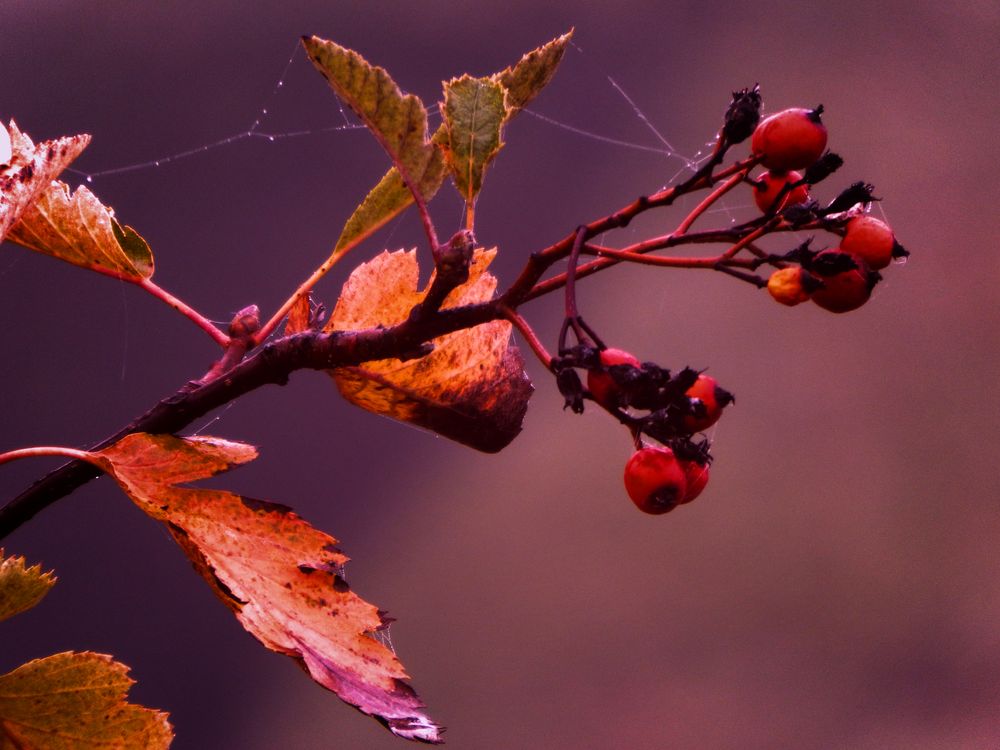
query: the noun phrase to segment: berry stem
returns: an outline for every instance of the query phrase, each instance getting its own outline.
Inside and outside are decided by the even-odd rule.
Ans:
[[[498,309],[502,316],[511,322],[528,344],[536,356],[548,370],[552,370],[552,357],[533,330],[525,318],[508,306],[501,304]]]
[[[701,215],[718,200],[727,193],[742,182],[745,178],[747,173],[745,171],[736,173],[716,188],[692,210],[678,226],[673,233],[676,236],[684,235]]]

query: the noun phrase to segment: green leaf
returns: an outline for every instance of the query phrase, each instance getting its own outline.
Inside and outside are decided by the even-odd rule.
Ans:
[[[481,188],[485,169],[502,147],[502,128],[507,110],[505,90],[501,84],[488,78],[474,78],[466,75],[448,82],[444,86],[445,97],[441,110],[447,132],[447,138],[444,153],[457,188],[468,206],[472,206]]]
[[[554,75],[574,31],[571,31],[524,55],[517,64],[495,74],[492,78],[502,84],[507,90],[508,119],[533,100],[550,81]]]
[[[115,218],[113,210],[105,206],[84,185],[71,192],[66,184],[55,180],[22,215],[20,221],[10,230],[7,239],[32,249],[76,265],[136,283],[153,275],[153,255],[144,239],[129,227],[122,227]]]
[[[0,166],[0,241],[6,238],[8,231],[17,223],[21,216],[50,184],[82,151],[90,141],[90,135],[80,135],[41,142],[36,146],[27,135],[21,132],[12,119],[9,125],[9,134],[1,123],[0,128],[10,138],[11,154]]]
[[[412,94],[403,95],[399,88],[383,68],[371,65],[358,53],[326,40],[313,36],[302,40],[310,58],[319,71],[323,74],[339,97],[358,115],[390,156],[403,181],[414,195],[423,201],[425,192],[436,190],[444,170],[444,162],[440,151],[428,140],[426,111],[420,99]]]
[[[169,747],[173,733],[166,713],[127,703],[125,699],[134,680],[127,676],[128,668],[106,655],[87,652],[79,653],[65,652],[29,662],[0,678],[0,747],[4,750],[106,750],[160,750]]]
[[[0,548],[0,621],[27,610],[38,604],[57,580],[51,571],[43,573],[39,564],[27,568],[23,557],[3,558],[3,548]]]

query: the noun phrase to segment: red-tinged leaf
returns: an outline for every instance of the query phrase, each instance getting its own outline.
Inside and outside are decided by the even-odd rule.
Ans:
[[[270,649],[297,659],[315,680],[364,713],[371,715],[400,737],[431,743],[441,742],[441,729],[422,712],[423,704],[406,681],[407,675],[395,655],[372,635],[388,624],[378,609],[353,594],[341,574],[348,558],[335,547],[336,540],[306,523],[285,506],[249,499],[227,491],[184,487],[177,485],[206,477],[253,459],[257,454],[253,446],[205,437],[179,438],[136,433],[93,455],[89,459],[113,476],[132,500],[147,514],[165,523],[194,565],[247,631]]]
[[[504,321],[495,321],[434,339],[434,352],[417,360],[383,360],[335,370],[332,374],[340,392],[348,401],[369,411],[414,424],[483,451],[497,452],[517,436],[533,389],[523,369],[523,361],[516,346],[511,343],[511,325]],[[418,270],[415,251],[385,252],[355,269],[345,285],[326,330],[354,330],[395,325],[406,319],[411,309],[424,298],[426,291],[418,289]],[[450,294],[442,307],[462,306],[491,299],[495,290],[496,278],[486,271],[497,251],[476,249],[468,281]]]
[[[39,195],[8,233],[8,240],[79,266],[134,282],[153,276],[153,256],[144,239],[130,227],[120,225],[115,218],[113,210],[105,206],[83,185],[72,192],[63,182],[55,181]]]
[[[15,557],[5,558],[1,547],[0,550],[0,622],[37,605],[57,580],[51,571],[43,573],[39,564],[27,568],[24,557]]]
[[[167,714],[126,702],[126,696],[134,682],[127,674],[129,668],[104,654],[67,652],[32,661],[0,677],[0,747],[4,750],[159,750],[170,747],[173,735]]]
[[[80,135],[41,142],[37,146],[11,121],[9,125],[10,155],[6,161],[0,162],[0,242],[6,237],[9,230],[20,218],[23,213],[50,184],[82,151],[90,141],[90,135]],[[0,130],[7,131],[0,122]]]

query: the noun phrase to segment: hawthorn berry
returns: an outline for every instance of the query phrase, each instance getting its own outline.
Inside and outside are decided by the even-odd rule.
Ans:
[[[827,142],[827,130],[821,121],[822,105],[812,110],[797,108],[787,109],[765,118],[756,128],[751,139],[751,151],[762,158],[761,163],[770,170],[779,172],[807,168],[822,156]]]
[[[590,369],[587,374],[587,387],[596,402],[607,408],[615,408],[621,406],[621,389],[606,369]],[[617,365],[629,365],[638,369],[641,365],[640,361],[629,352],[613,348],[608,348],[600,351],[600,363],[605,368]]]
[[[868,215],[852,218],[846,225],[846,233],[840,245],[841,250],[852,253],[866,261],[871,268],[877,270],[883,269],[889,265],[894,255],[894,249],[897,245],[894,235],[890,227],[880,220]]]
[[[694,460],[681,460],[680,463],[685,474],[686,482],[686,491],[684,497],[680,502],[681,504],[690,502],[699,496],[706,486],[709,479],[709,463],[700,463]]]
[[[830,249],[819,253],[813,261],[812,268],[823,285],[813,291],[811,298],[814,303],[831,312],[840,313],[851,311],[860,307],[869,299],[872,289],[880,277],[870,269],[863,259],[851,253],[844,252],[839,249]]]
[[[810,292],[806,286],[816,287],[815,280],[812,285],[807,282],[812,279],[805,270],[798,266],[792,266],[774,271],[767,281],[767,289],[770,295],[779,303],[789,306],[794,306],[810,299]]]
[[[802,180],[802,175],[797,171],[781,172],[768,171],[759,177],[754,186],[754,199],[757,206],[762,212],[777,211],[788,206],[806,202],[809,198],[808,188],[805,184],[799,185],[786,191],[779,204],[774,205],[778,195],[787,183],[793,184]]]
[[[698,400],[694,406],[694,413],[686,415],[684,419],[684,425],[691,433],[704,431],[717,422],[721,415],[722,409],[734,400],[732,394],[720,387],[715,379],[703,373],[698,375],[697,380],[686,392],[686,396],[693,401]]]
[[[670,511],[680,503],[685,501],[688,491],[686,474],[684,469],[672,450],[666,447],[646,446],[636,451],[630,458],[625,467],[624,482],[628,495],[641,511],[651,514],[662,514]]]

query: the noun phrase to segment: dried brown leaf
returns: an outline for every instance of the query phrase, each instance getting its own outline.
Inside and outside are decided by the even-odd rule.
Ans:
[[[9,125],[9,136],[11,143],[11,155],[6,165],[0,165],[0,241],[5,239],[10,229],[35,200],[50,184],[82,151],[90,141],[90,135],[81,135],[40,142],[37,146],[11,121]]]
[[[369,411],[414,424],[483,451],[501,451],[519,432],[533,387],[524,372],[521,354],[511,341],[511,325],[504,321],[495,321],[434,339],[434,352],[417,360],[388,359],[336,370],[332,373],[340,393],[349,401]],[[412,308],[424,298],[426,291],[418,289],[418,269],[415,251],[384,252],[356,269],[347,281],[326,329],[352,330],[395,325],[405,320]],[[497,281],[487,270],[497,250],[476,249],[468,281],[450,294],[442,307],[460,306],[492,299]]]

